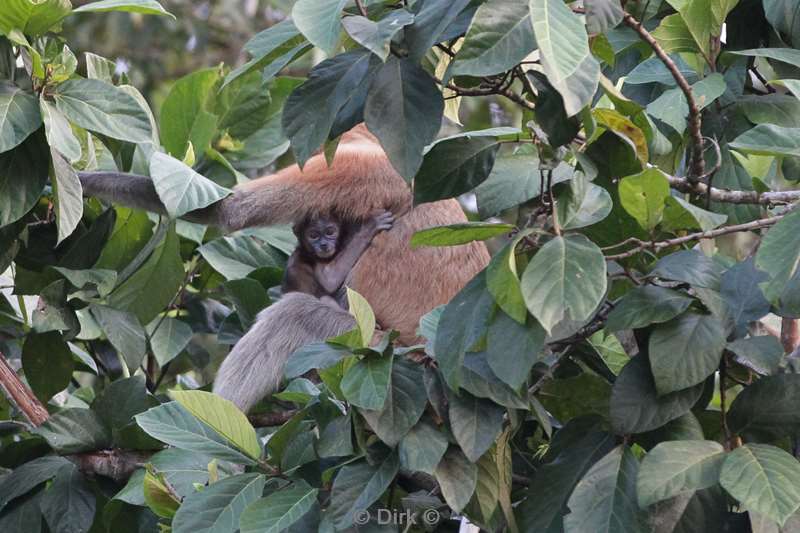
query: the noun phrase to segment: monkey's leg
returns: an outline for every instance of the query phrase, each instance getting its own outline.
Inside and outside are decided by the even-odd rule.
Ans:
[[[306,344],[338,335],[355,327],[355,321],[349,313],[337,307],[323,303],[315,297],[302,293],[288,293],[277,302],[260,313],[255,324],[233,348],[221,365],[213,387],[214,392],[234,403],[245,412],[251,409],[260,399],[277,391],[282,380],[286,362],[292,353]]]

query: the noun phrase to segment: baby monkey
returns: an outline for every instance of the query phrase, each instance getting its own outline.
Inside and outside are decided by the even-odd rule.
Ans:
[[[370,219],[361,222],[346,223],[334,215],[309,217],[294,226],[293,230],[300,243],[288,260],[282,285],[283,292],[302,292],[315,296],[328,303],[348,310],[345,282],[355,264],[367,248],[375,235],[381,231],[391,229],[395,218],[390,211],[380,210],[373,213]]]

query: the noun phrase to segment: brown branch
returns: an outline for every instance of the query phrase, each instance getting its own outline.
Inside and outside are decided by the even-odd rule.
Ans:
[[[293,417],[299,411],[295,410],[290,410],[282,412],[272,412],[249,415],[248,418],[251,423],[256,427],[270,427],[279,426],[285,423]]]
[[[368,18],[368,13],[366,8],[363,3],[363,0],[355,0],[355,4],[357,7],[360,13],[363,17]]]
[[[710,239],[727,234],[739,232],[756,230],[773,225],[780,221],[786,214],[758,220],[747,223],[719,228],[718,229],[695,233],[680,237],[661,241],[645,241],[635,238],[628,239],[620,244],[637,244],[635,248],[619,254],[605,256],[607,261],[619,260],[631,257],[645,250],[650,250],[657,252],[663,249],[698,240]],[[619,247],[619,245],[615,245],[608,248],[614,248]]]
[[[49,417],[49,413],[45,407],[33,393],[32,390],[23,383],[9,364],[4,355],[0,351],[0,385],[3,389],[7,398],[15,403],[19,409],[32,425],[38,426],[45,422]]]
[[[516,103],[521,106],[531,110],[535,109],[535,105],[516,93],[507,88],[498,87],[494,88],[465,88],[457,86],[453,83],[449,83],[445,86],[454,92],[459,96],[477,96],[500,95]]]
[[[689,129],[692,140],[692,152],[688,179],[692,183],[696,183],[704,175],[703,138],[701,128],[701,113],[694,98],[691,86],[679,70],[677,66],[649,32],[644,28],[642,24],[631,15],[626,13],[623,18],[624,23],[634,30],[653,50],[655,54],[668,69],[686,98],[689,108]]]
[[[92,474],[110,478],[118,482],[126,481],[138,468],[144,467],[151,457],[153,452],[138,451],[134,450],[109,449],[64,456],[75,463],[81,471]]]
[[[732,190],[709,187],[705,184],[700,182],[692,183],[687,179],[667,175],[670,187],[681,192],[702,195],[708,194],[711,200],[719,203],[742,204],[755,204],[767,206],[792,203],[800,199],[800,190],[788,191],[776,191],[760,193],[753,191]]]
[[[783,318],[781,324],[780,340],[783,345],[785,353],[789,354],[795,351],[800,344],[800,320],[789,318]]]

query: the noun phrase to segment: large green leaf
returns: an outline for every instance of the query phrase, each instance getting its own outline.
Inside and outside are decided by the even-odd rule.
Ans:
[[[225,478],[212,484],[200,491],[189,494],[183,501],[172,522],[172,529],[177,533],[223,533],[238,530],[240,516],[247,507],[261,498],[265,483],[265,478],[262,474],[248,473]]]
[[[586,12],[586,24],[588,33],[592,34],[603,33],[614,27],[621,22],[624,12],[618,0],[585,0],[584,5]]]
[[[136,415],[136,421],[143,430],[156,439],[181,449],[207,455],[221,460],[247,464],[255,464],[254,460],[244,453],[233,443],[194,416],[177,402],[169,402],[150,409],[144,413]]]
[[[687,413],[703,393],[703,384],[660,396],[657,393],[647,358],[641,354],[630,360],[621,371],[613,386],[610,403],[610,416],[612,426],[616,432],[622,434],[641,433],[655,429]]]
[[[522,275],[521,284],[522,293],[528,309],[548,332],[552,331],[554,326],[565,319],[576,321],[582,321],[588,319],[600,303],[606,291],[606,262],[601,250],[585,236],[577,234],[563,236],[559,236],[546,243],[535,255]]]
[[[163,366],[170,361],[179,355],[189,343],[192,337],[193,333],[191,326],[185,322],[171,317],[161,317],[155,319],[146,327],[152,351],[159,365]]]
[[[763,514],[782,525],[800,508],[800,463],[792,456],[779,448],[764,444],[748,444],[731,451],[723,463],[720,478],[721,485],[729,494],[741,502],[745,508]]]
[[[446,502],[454,511],[459,512],[467,505],[475,490],[477,482],[477,466],[467,458],[458,447],[451,446],[445,454],[436,469],[435,476]]]
[[[44,517],[51,532],[56,533],[71,533],[77,531],[88,531],[94,521],[96,509],[96,499],[92,486],[75,464],[68,464],[59,468],[53,481],[43,496],[40,505]]]
[[[590,103],[598,86],[600,70],[599,64],[590,53],[586,29],[582,21],[560,0],[529,0],[532,25],[540,51],[542,66],[549,81],[562,96],[568,117],[575,115],[584,107]]]
[[[36,37],[44,33],[56,24],[71,12],[72,8],[70,0],[4,0],[3,9],[0,13],[0,33],[8,34],[15,29],[20,31],[27,36]]]
[[[677,318],[656,327],[650,337],[649,350],[652,371],[659,396],[684,389],[703,382],[710,375],[716,371],[726,344],[726,333],[722,324],[715,316],[686,313]]]
[[[800,67],[800,50],[792,48],[761,48],[757,49],[753,49],[733,51],[734,54],[772,59],[789,64],[796,67]]]
[[[687,283],[695,287],[714,289],[719,289],[721,269],[715,262],[697,250],[682,250],[663,257],[657,263],[649,275],[669,280]]]
[[[389,391],[392,366],[392,357],[384,355],[375,355],[364,358],[347,370],[341,383],[341,390],[347,400],[352,404],[366,409],[379,410],[383,408]]]
[[[489,366],[497,377],[509,385],[512,389],[517,390],[526,382],[532,367],[541,356],[546,335],[544,330],[535,319],[529,318],[524,325],[518,322],[503,311],[497,311],[488,331],[486,350],[486,358]]]
[[[570,512],[564,519],[564,532],[586,532],[609,533],[621,531],[632,533],[644,533],[650,530],[646,525],[646,516],[638,507],[636,500],[636,478],[639,467],[637,458],[625,444],[615,448],[591,467],[575,487],[567,503]]]
[[[365,79],[369,79],[370,74],[375,62],[381,63],[364,49],[338,55],[315,66],[310,72],[307,80],[293,91],[286,101],[283,112],[282,122],[284,132],[291,141],[292,150],[301,166],[326,142],[340,110],[351,104],[358,90],[364,90]],[[307,104],[315,102],[313,106]]]
[[[22,143],[29,135],[38,129],[42,122],[42,118],[40,114],[35,96],[13,85],[0,83],[0,153],[8,151]]]
[[[45,439],[52,449],[61,454],[71,454],[98,450],[110,447],[112,443],[112,437],[110,429],[103,422],[99,415],[90,409],[78,408],[66,408],[49,417],[47,421],[32,431]]]
[[[265,80],[273,76],[288,63],[312,47],[304,39],[291,19],[287,19],[275,24],[253,36],[243,47],[252,57],[248,62],[235,69],[228,74],[223,84],[223,88],[240,77],[265,67],[263,74]]]
[[[257,460],[261,455],[261,448],[254,429],[245,415],[230,401],[211,393],[197,390],[191,391],[176,391],[171,392],[172,397],[194,416],[251,457]]]
[[[502,429],[505,409],[490,401],[476,397],[463,391],[458,394],[449,395],[449,417],[451,429],[456,440],[466,457],[472,462],[476,462],[491,446]]]
[[[670,195],[669,183],[663,173],[657,169],[652,168],[646,170],[639,174],[623,178],[619,185],[619,195],[622,206],[630,215],[634,217],[645,230],[652,231],[661,221],[665,206],[665,201]]]
[[[517,269],[516,246],[527,234],[524,230],[508,243],[504,248],[494,255],[486,269],[486,283],[487,289],[499,307],[509,316],[522,325],[526,322],[528,314],[521,291],[521,286]]]
[[[756,254],[755,264],[758,269],[769,274],[771,280],[762,287],[765,297],[772,302],[777,301],[783,291],[785,286],[795,273],[800,262],[800,211],[795,210],[771,228],[763,238]]]
[[[695,229],[696,230],[709,231],[718,227],[727,221],[727,215],[714,213],[698,207],[679,197],[669,196],[666,200],[666,206],[661,227],[665,231],[677,232],[677,230]]]
[[[123,447],[153,449],[159,446],[158,442],[143,433],[141,429],[135,423],[134,416],[158,405],[159,401],[147,391],[144,376],[140,375],[129,378],[118,379],[107,386],[93,404],[93,409],[102,420],[105,425],[111,429],[112,440],[115,447]]]
[[[797,403],[800,399],[800,374],[782,374],[774,376],[764,377],[746,387],[737,395],[732,404],[728,416],[728,421],[731,431],[738,433],[753,431],[757,433],[762,432],[777,436],[794,436],[800,434],[800,414],[796,408]]]
[[[361,410],[362,415],[377,436],[385,443],[390,446],[395,446],[419,420],[423,413],[426,403],[426,397],[424,384],[422,380],[422,371],[418,365],[404,360],[398,360],[393,363],[389,390],[382,409],[378,410]]]
[[[557,202],[558,220],[563,229],[576,229],[592,225],[601,221],[609,215],[613,206],[610,194],[603,188],[590,182],[583,173],[577,171]]]
[[[53,178],[51,182],[53,186],[55,212],[58,231],[58,244],[70,236],[82,219],[83,213],[83,207],[82,186],[76,172],[58,151],[51,147],[51,155],[53,167]]]
[[[63,457],[50,455],[37,458],[23,464],[4,477],[0,481],[0,510],[3,510],[10,501],[25,494],[38,485],[52,478],[61,467],[71,464]]]
[[[392,56],[377,72],[366,99],[364,110],[364,119],[369,130],[376,135],[395,169],[407,180],[411,180],[417,173],[423,161],[423,148],[433,141],[440,128],[444,105],[442,95],[433,78],[417,64],[408,59],[400,59]]]
[[[101,0],[94,2],[85,4],[75,9],[73,13],[86,12],[109,12],[116,11],[138,13],[149,15],[163,15],[168,16],[174,19],[174,15],[168,12],[155,0]]]
[[[613,332],[628,329],[638,329],[653,323],[662,323],[672,319],[686,310],[692,302],[692,298],[680,292],[662,287],[651,285],[645,285],[631,290],[618,302],[608,316],[605,328],[608,332]]]
[[[150,171],[156,190],[168,213],[171,217],[176,218],[188,212],[208,206],[228,196],[232,191],[218,185],[175,158],[163,153],[156,152],[150,160]]]
[[[147,260],[136,272],[120,285],[109,296],[108,303],[113,307],[131,312],[137,317],[142,324],[147,324],[168,305],[178,290],[184,278],[184,269],[179,250],[179,239],[174,229],[170,229],[162,243],[155,249]]]
[[[431,422],[424,418],[411,429],[399,443],[398,450],[401,467],[413,471],[420,471],[430,474],[434,474],[436,468],[448,447],[448,441],[446,435]]]
[[[487,240],[493,237],[509,233],[515,228],[511,225],[486,222],[470,222],[459,224],[454,224],[446,226],[438,226],[418,231],[412,236],[410,243],[413,248],[424,246],[452,246],[464,244],[478,240]]]
[[[442,36],[448,31],[450,27],[455,25],[458,18],[470,2],[470,0],[425,0],[414,5],[414,12],[415,18],[414,23],[405,29],[405,40],[409,50],[409,56],[411,60],[417,62],[422,59],[433,45],[444,40]],[[457,34],[463,33],[463,30]]]
[[[784,349],[779,339],[771,335],[763,335],[734,341],[727,344],[726,349],[733,353],[737,362],[762,375],[771,375],[777,373],[784,356]]]
[[[663,122],[679,133],[683,133],[687,127],[687,119],[690,110],[685,96],[680,88],[675,88],[666,91],[657,98],[647,105],[647,112],[650,116]],[[720,73],[715,73],[693,84],[691,88],[698,109],[702,110],[723,95],[727,87],[724,77]]]
[[[67,345],[62,339],[60,334],[56,332],[48,332],[43,334],[30,333],[25,339],[22,351],[22,364],[26,379],[36,395],[43,403],[47,403],[54,395],[68,387],[74,368],[72,355]]]
[[[318,489],[310,487],[302,483],[297,483],[290,487],[279,490],[260,500],[248,506],[241,515],[240,526],[241,533],[278,533],[286,530],[301,519],[314,505],[317,500]]]
[[[337,528],[342,529],[349,528],[353,523],[357,513],[361,513],[368,509],[371,504],[378,500],[394,479],[399,469],[399,463],[396,455],[392,454],[378,465],[373,466],[364,461],[342,467],[334,480],[332,490],[329,510],[332,519]]]
[[[144,356],[147,349],[145,332],[137,318],[131,313],[102,305],[93,304],[90,308],[93,317],[111,343],[125,361],[129,369],[137,369]]]
[[[278,251],[253,237],[245,235],[240,235],[233,237],[221,237],[206,243],[199,248],[199,252],[210,265],[227,279],[232,280],[243,278],[255,270],[264,267],[282,267],[285,262]]]
[[[72,122],[86,129],[123,141],[134,142],[132,143],[152,141],[152,128],[147,112],[135,97],[122,89],[103,81],[92,79],[71,79],[57,86],[53,92],[56,108]]]
[[[725,456],[723,446],[716,442],[703,440],[663,441],[647,453],[642,462],[638,477],[637,488],[639,505],[643,508],[659,501],[714,486],[718,483],[721,469]]]
[[[46,137],[50,146],[58,151],[70,162],[77,162],[81,157],[81,145],[65,116],[56,108],[54,104],[42,98],[39,103],[40,105],[40,112],[44,122],[45,127]]]
[[[501,73],[514,67],[536,48],[536,42],[533,33],[529,9],[523,2],[509,2],[502,0],[490,0],[478,7],[459,51],[450,66],[445,78],[462,75],[467,75],[479,77]]]
[[[311,43],[320,48],[329,56],[334,56],[341,31],[341,13],[348,0],[297,0],[292,9],[292,18],[296,26]]]
[[[390,51],[390,42],[396,33],[414,21],[414,16],[406,10],[399,9],[391,11],[378,22],[374,22],[363,16],[349,16],[342,19],[342,24],[349,35],[358,43],[379,57],[382,61],[386,61]]]
[[[760,124],[743,133],[730,143],[728,147],[747,153],[759,155],[792,156],[800,156],[800,128],[784,127],[772,124]]]
[[[24,216],[38,201],[47,182],[48,170],[48,159],[41,154],[46,153],[47,148],[38,135],[33,135],[12,151],[0,153],[0,228],[18,220]]]
[[[219,117],[213,113],[217,90],[221,81],[221,72],[219,68],[209,68],[194,72],[178,80],[172,87],[161,108],[159,123],[162,143],[168,153],[179,159],[183,159],[191,142],[195,154],[203,154],[209,147],[217,131]]]

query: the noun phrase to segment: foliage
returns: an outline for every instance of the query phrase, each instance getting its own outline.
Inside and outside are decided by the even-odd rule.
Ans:
[[[299,0],[287,8],[288,18],[263,30],[244,45],[245,62],[197,69],[176,80],[157,109],[104,57],[71,47],[64,35],[78,17],[153,17],[157,25],[179,23],[156,0],[102,0],[73,7],[69,0],[7,0],[0,11],[0,353],[50,413],[40,425],[0,397],[0,530],[7,531],[352,531],[367,525],[390,531],[450,530],[462,516],[487,531],[797,531],[800,526],[800,367],[797,362],[800,285],[800,186],[800,8],[789,0],[583,0],[418,0],[414,2]],[[361,121],[377,137],[398,173],[411,183],[417,205],[468,194],[478,206],[469,223],[425,229],[410,238],[412,247],[442,247],[486,240],[494,253],[491,263],[451,300],[421,318],[419,346],[399,346],[389,331],[374,343],[376,321],[368,302],[355,292],[348,293],[356,331],[299,349],[286,367],[286,386],[249,417],[207,390],[222,357],[273,300],[294,239],[287,227],[255,228],[229,235],[177,218],[227,197],[231,188],[282,157],[303,163],[320,149],[334,158],[338,136]],[[80,176],[101,171],[149,177],[168,214],[162,216],[82,198]],[[303,80],[279,74],[312,57],[319,60]]]

